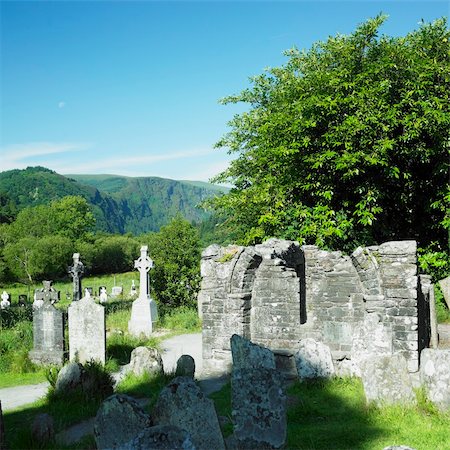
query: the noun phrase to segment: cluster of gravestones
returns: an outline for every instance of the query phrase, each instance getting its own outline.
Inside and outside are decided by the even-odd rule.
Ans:
[[[83,297],[81,281],[84,270],[84,266],[80,259],[80,255],[77,253],[73,255],[73,265],[68,269],[73,279],[73,300],[67,311],[69,334],[69,360],[82,363],[93,360],[104,364],[106,347],[105,308],[101,304],[97,304],[92,296],[92,290],[86,287]],[[59,293],[54,289],[49,281],[43,281],[43,288],[36,293],[33,314],[33,339],[34,345],[29,354],[30,360],[37,364],[49,365],[47,364],[62,365],[66,357],[64,337],[64,312],[57,309],[52,305],[59,300]],[[142,246],[140,256],[135,262],[135,267],[140,273],[140,286],[138,298],[133,302],[131,316],[128,326],[130,334],[137,336],[143,334],[147,337],[151,335],[153,323],[158,319],[156,304],[149,294],[149,280],[148,273],[153,264],[147,253],[147,246]],[[100,288],[100,303],[105,303],[106,288]],[[133,282],[132,291],[136,289]]]

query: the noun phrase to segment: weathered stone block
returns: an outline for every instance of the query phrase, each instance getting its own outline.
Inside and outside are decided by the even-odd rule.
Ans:
[[[421,359],[420,376],[421,382],[425,389],[430,400],[440,409],[444,411],[450,409],[450,350],[438,349],[424,349],[421,353]]]
[[[206,397],[205,395],[191,378],[187,377],[176,377],[162,390],[152,413],[153,422],[157,425],[171,425],[186,430],[190,435],[195,448],[199,450],[207,450],[212,449],[225,450],[225,447],[213,401]]]
[[[234,435],[240,448],[280,448],[285,444],[287,429],[286,406],[286,398],[282,386],[282,377],[275,369],[265,368],[254,369],[248,368],[244,369],[233,369],[231,381],[232,391],[232,417],[234,425]]]
[[[409,376],[406,359],[400,355],[395,355],[391,356],[382,356],[375,358],[368,358],[359,362],[364,389],[367,401],[376,403],[382,405],[383,403],[390,404],[398,403],[407,404],[411,404],[415,402],[415,396],[411,380]]]
[[[295,353],[295,357],[299,379],[322,378],[326,378],[331,377],[334,373],[334,368],[330,348],[322,343],[310,338],[300,341],[298,349]]]

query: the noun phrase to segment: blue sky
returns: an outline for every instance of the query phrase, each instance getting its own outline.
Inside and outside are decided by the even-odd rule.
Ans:
[[[301,49],[337,33],[350,34],[359,23],[382,12],[390,15],[381,32],[390,35],[403,35],[417,27],[420,20],[430,21],[449,14],[449,1],[305,1],[275,2],[263,1],[231,2],[77,1],[30,2],[1,0],[1,68],[0,171],[40,164],[61,173],[109,173],[136,176],[157,176],[176,179],[207,180],[225,168],[231,158],[224,149],[213,149],[213,145],[227,130],[227,123],[243,106],[223,106],[218,103],[219,98],[236,93],[249,86],[249,77],[261,73],[264,68],[278,66],[287,61],[281,52],[295,45]]]

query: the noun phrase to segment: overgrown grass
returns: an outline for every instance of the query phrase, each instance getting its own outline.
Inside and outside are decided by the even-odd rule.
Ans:
[[[201,331],[201,321],[199,317],[196,309],[182,306],[165,315],[162,319],[161,324],[162,327],[173,331],[177,331],[185,333],[195,333]]]
[[[405,445],[422,450],[450,450],[449,432],[450,428],[450,414],[439,413],[434,406],[427,401],[422,392],[418,392],[418,405],[414,407],[392,406],[378,407],[366,404],[361,380],[355,379],[337,379],[329,381],[316,381],[305,383],[297,383],[288,389],[288,432],[286,449],[298,450],[305,449],[345,449],[378,450],[391,445]],[[214,402],[219,415],[231,416],[231,391],[229,383],[220,391],[210,395]],[[228,435],[231,431],[227,424],[223,435]]]

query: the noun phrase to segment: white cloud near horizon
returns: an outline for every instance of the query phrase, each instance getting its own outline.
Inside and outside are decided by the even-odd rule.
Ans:
[[[0,169],[1,171],[16,169],[21,169],[31,165],[43,165],[41,162],[33,161],[33,158],[38,158],[42,156],[58,154],[79,151],[88,149],[92,145],[85,143],[63,142],[31,142],[27,143],[7,145],[0,148]]]

